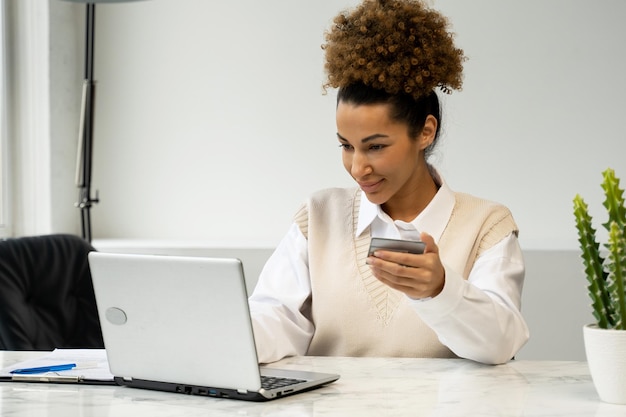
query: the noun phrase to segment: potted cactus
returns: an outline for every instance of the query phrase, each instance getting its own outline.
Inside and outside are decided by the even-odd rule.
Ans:
[[[587,359],[593,381],[600,397],[604,402],[626,404],[626,239],[625,235],[626,221],[626,209],[624,205],[623,189],[620,188],[619,180],[612,169],[608,168],[603,173],[602,187],[605,195],[604,206],[607,210],[608,220],[602,224],[608,232],[608,242],[601,247],[596,237],[596,231],[592,224],[592,218],[589,214],[587,205],[580,195],[574,197],[574,213],[588,290],[596,323],[584,326],[584,340]]]

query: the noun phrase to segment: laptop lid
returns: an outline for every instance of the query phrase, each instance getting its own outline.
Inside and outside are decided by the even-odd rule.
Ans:
[[[294,378],[300,381],[299,386],[272,390],[261,388],[261,369],[258,364],[241,261],[237,259],[103,253],[90,252],[89,261],[104,340],[110,368],[117,382],[124,385],[186,393],[258,400],[271,399],[322,385],[338,379],[339,375],[307,373],[293,375],[293,371],[279,371],[281,378]]]

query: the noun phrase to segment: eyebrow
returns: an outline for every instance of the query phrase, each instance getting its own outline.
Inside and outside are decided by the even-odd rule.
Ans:
[[[383,134],[381,134],[377,133],[366,137],[362,139],[361,138],[361,143],[366,143],[369,141],[381,138],[387,138],[390,136]],[[349,142],[347,139],[342,136],[337,132],[337,137],[341,140],[348,142]]]

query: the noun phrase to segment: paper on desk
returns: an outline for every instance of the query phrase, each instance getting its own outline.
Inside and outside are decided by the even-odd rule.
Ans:
[[[114,383],[114,378],[109,369],[106,353],[105,349],[56,349],[52,352],[44,355],[40,358],[20,362],[0,370],[0,381],[35,382],[57,382],[80,383]],[[79,367],[75,369],[39,374],[17,375],[9,373],[14,369],[39,367],[62,364],[67,363],[75,363],[79,364],[90,363],[90,367]]]

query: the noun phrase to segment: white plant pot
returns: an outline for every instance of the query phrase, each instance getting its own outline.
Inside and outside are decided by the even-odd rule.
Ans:
[[[621,404],[626,404],[626,330],[601,329],[594,324],[584,326],[583,330],[585,350],[590,373],[595,387],[601,400],[608,403]]]

